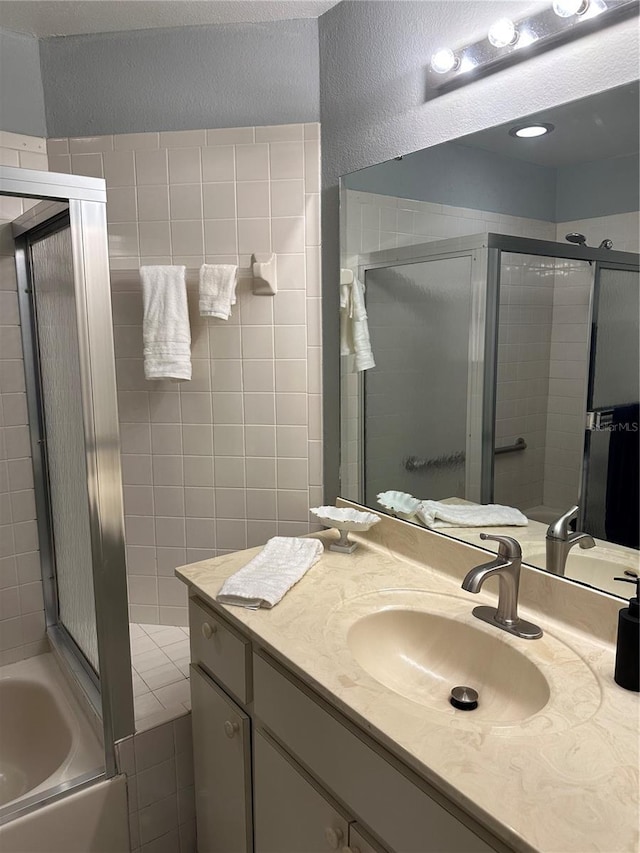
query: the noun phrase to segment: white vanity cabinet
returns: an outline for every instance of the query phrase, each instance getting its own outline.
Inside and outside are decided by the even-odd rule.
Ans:
[[[322,853],[334,850],[340,850],[347,844],[349,836],[349,820],[316,786],[297,769],[283,751],[261,731],[255,730],[254,735],[254,823],[255,853]]]
[[[381,847],[373,844],[365,838],[360,829],[356,823],[351,823],[349,829],[349,847],[343,848],[342,853],[384,853]]]
[[[346,853],[503,853],[510,850],[312,690],[191,593],[190,607],[192,660],[191,679],[198,853],[330,853],[331,849]]]
[[[252,853],[251,752],[250,719],[199,667],[192,665],[190,671],[192,706],[192,723],[194,746],[194,773],[198,850],[203,853]]]

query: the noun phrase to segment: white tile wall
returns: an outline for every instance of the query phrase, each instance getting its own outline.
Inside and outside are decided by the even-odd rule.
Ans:
[[[566,233],[577,232],[586,235],[588,246],[599,246],[602,240],[609,238],[613,241],[613,250],[639,253],[640,249],[640,213],[636,211],[627,213],[557,223],[555,240],[564,241]]]
[[[196,853],[196,843],[191,714],[186,711],[182,716],[118,742],[116,749],[118,769],[127,776],[130,839],[131,853]]]
[[[553,240],[556,233],[555,224],[543,221],[433,203],[412,200],[350,190],[346,190],[342,195],[346,208],[346,238],[347,254],[357,254],[453,237],[475,234],[491,231],[498,233]]]
[[[36,202],[0,196],[0,666],[47,650],[39,550],[38,544],[24,372],[13,248],[9,223]],[[47,157],[44,139],[0,131],[0,164],[43,170],[47,170]]]
[[[108,220],[121,437],[131,621],[187,625],[186,590],[172,575],[178,565],[258,544],[275,534],[296,535],[316,528],[309,523],[308,506],[321,503],[321,366],[319,215],[319,125],[297,125],[49,140],[51,169],[104,175],[108,190]],[[193,378],[189,383],[146,382],[143,373],[139,265],[148,264],[186,264],[191,319]],[[197,316],[197,271],[202,263],[239,263],[238,303],[229,322]],[[251,253],[276,252],[279,291],[275,298],[253,296],[248,273]]]

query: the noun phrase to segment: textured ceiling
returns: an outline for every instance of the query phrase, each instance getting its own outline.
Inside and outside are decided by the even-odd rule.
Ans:
[[[316,18],[336,4],[339,0],[0,0],[0,26],[12,31],[41,37],[188,26],[267,22],[281,19]]]

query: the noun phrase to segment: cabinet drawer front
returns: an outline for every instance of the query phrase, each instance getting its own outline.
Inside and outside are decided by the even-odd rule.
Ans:
[[[254,807],[255,853],[328,853],[332,850],[341,849],[348,839],[348,822],[302,775],[260,731],[254,731]]]
[[[250,642],[243,637],[198,599],[190,598],[189,603],[190,642],[192,663],[198,664],[215,676],[226,689],[243,704],[250,702]]]
[[[252,853],[251,807],[251,755],[250,720],[214,682],[196,666],[191,665],[192,720],[194,749],[194,776],[198,846],[198,853]]]
[[[341,800],[348,804],[350,810],[396,853],[490,853],[493,849],[433,798],[444,799],[436,791],[432,797],[415,784],[262,657],[254,653],[254,713],[286,748],[316,777]]]
[[[367,853],[386,853],[379,845],[374,845],[366,839],[361,833],[357,824],[351,823],[349,829],[349,847],[342,851],[342,853]]]

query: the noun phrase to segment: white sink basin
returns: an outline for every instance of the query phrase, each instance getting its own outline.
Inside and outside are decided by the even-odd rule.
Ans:
[[[383,702],[388,712],[430,718],[431,722],[469,731],[527,735],[564,730],[589,719],[600,705],[601,691],[594,673],[578,654],[546,629],[542,639],[528,640],[513,636],[476,619],[471,612],[478,601],[476,596],[444,594],[415,589],[385,589],[347,599],[328,616],[323,639],[331,658],[333,671],[340,684],[363,691],[363,702]],[[449,703],[451,689],[458,686],[473,687],[479,694],[478,707],[470,712],[455,708]]]
[[[622,576],[625,570],[640,571],[639,560],[637,556],[626,554],[622,552],[605,551],[597,546],[592,549],[582,550],[576,545],[569,553],[566,563],[565,572],[566,577],[592,586],[623,598],[629,598],[631,594],[628,590],[628,585],[613,579]],[[540,567],[546,568],[546,551],[542,549],[534,549],[525,553],[523,557],[524,561]]]
[[[438,708],[446,708],[451,689],[456,686],[471,686],[479,692],[479,704],[474,716],[499,721],[518,721],[528,718],[543,708],[551,698],[549,684],[536,665],[514,647],[501,641],[497,629],[494,636],[475,626],[423,611],[389,608],[368,615],[355,622],[349,631],[347,640],[352,653],[362,668],[386,687],[416,702]]]

